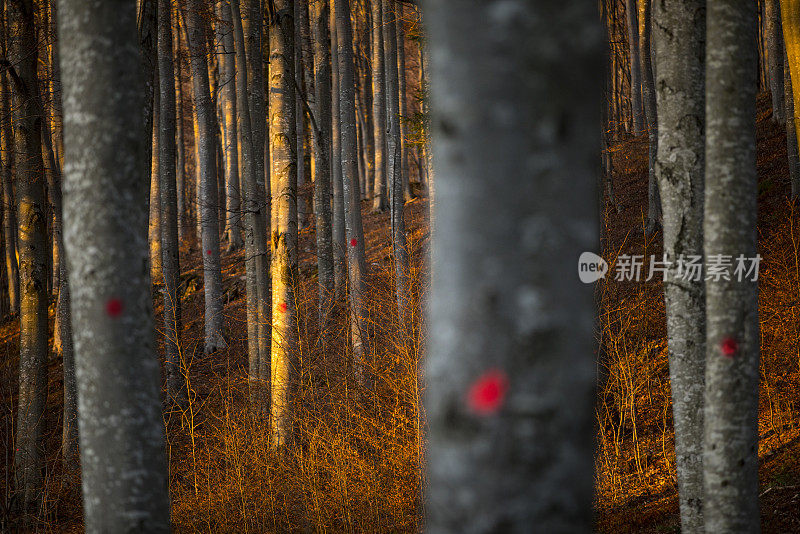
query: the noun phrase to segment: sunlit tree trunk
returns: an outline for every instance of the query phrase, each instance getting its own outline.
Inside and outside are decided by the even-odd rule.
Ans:
[[[578,280],[574,262],[581,253],[596,248],[597,225],[595,192],[602,79],[601,30],[595,4],[581,0],[496,0],[483,2],[459,1],[425,3],[427,37],[431,45],[432,118],[437,176],[437,215],[434,230],[432,295],[429,314],[431,343],[426,367],[425,406],[428,425],[427,466],[427,533],[548,532],[589,532],[592,526],[594,406],[593,289]]]
[[[148,167],[147,146],[151,139],[141,112],[146,103],[136,31],[136,4],[118,1],[88,3],[83,0],[59,0],[59,24],[64,94],[65,166],[64,209],[65,231],[64,238],[69,267],[79,399],[79,414],[85,526],[87,532],[169,532],[169,502],[164,430],[159,396],[159,368],[155,350],[148,258],[147,227]]]
[[[336,39],[339,76],[339,121],[340,125],[343,196],[349,297],[350,305],[349,309],[354,365],[357,375],[360,375],[364,355],[368,353],[364,296],[364,277],[366,273],[366,265],[363,230],[360,206],[360,195],[357,170],[357,149],[355,103],[355,87],[353,53],[353,39],[349,0],[335,0]]]
[[[384,37],[384,44],[386,75],[387,115],[388,121],[387,134],[387,181],[391,189],[390,197],[392,246],[394,265],[399,319],[404,322],[408,301],[408,255],[405,230],[404,211],[404,186],[402,174],[402,145],[399,110],[399,98],[401,94],[399,86],[397,34],[396,29],[398,24],[392,0],[384,0],[382,29]]]
[[[203,19],[202,6],[200,0],[191,0],[186,11],[188,39],[191,58],[194,103],[198,135],[196,139],[200,179],[199,210],[201,223],[205,305],[205,333],[204,350],[208,354],[226,346],[223,336],[223,319],[222,282],[220,260],[216,152],[214,140],[216,133],[213,117],[215,113],[210,93],[206,47],[206,25]]]
[[[765,0],[764,30],[766,34],[769,83],[772,99],[773,120],[780,124],[785,123],[784,76],[784,52],[780,12],[780,5],[779,0]]]
[[[269,82],[270,139],[273,227],[271,231],[272,275],[271,402],[271,424],[273,445],[284,445],[289,436],[290,424],[289,390],[291,370],[298,351],[297,306],[295,295],[298,273],[298,245],[296,151],[295,90],[293,77],[294,61],[294,27],[293,12],[289,0],[275,0],[276,13],[269,27],[270,51]]]
[[[705,0],[688,0],[681,3],[655,3],[653,39],[656,45],[656,88],[659,138],[656,167],[663,209],[664,252],[670,264],[665,276],[664,291],[667,319],[670,377],[675,432],[676,466],[680,503],[682,532],[703,533],[703,477],[702,464],[705,343],[705,293],[703,280],[686,280],[681,276],[679,258],[703,254],[703,209],[705,138]]]
[[[173,12],[174,29],[173,36],[173,45],[175,80],[176,122],[176,177],[177,211],[178,244],[183,243],[185,226],[188,220],[187,207],[185,203],[186,173],[186,165],[184,133],[184,112],[182,83],[183,77],[183,57],[181,43],[180,18],[181,20],[180,10],[176,9]]]
[[[383,18],[384,0],[372,0],[371,8],[372,26],[372,82],[373,106],[372,110],[374,129],[374,149],[373,164],[374,172],[373,211],[383,211],[388,207],[387,196],[386,156],[387,144],[387,106],[385,82],[385,62],[383,30]]]
[[[705,499],[703,506],[706,532],[758,532],[760,524],[758,497],[758,406],[759,360],[758,285],[747,277],[740,281],[733,275],[730,280],[706,280],[707,331],[706,359],[704,475]],[[749,0],[708,0],[706,70],[706,187],[704,221],[704,249],[707,260],[718,255],[756,257],[757,187],[756,159],[757,23],[757,5]]]
[[[160,81],[157,59],[154,68],[154,83],[152,129],[151,135],[152,143],[150,152],[151,160],[149,206],[149,215],[148,238],[150,249],[151,279],[155,281],[160,279],[162,274],[161,222],[160,188],[161,182],[159,175],[159,169],[160,118],[160,93],[159,89]]]
[[[328,0],[317,0],[310,5],[311,11],[314,68],[315,74],[316,127],[314,147],[314,211],[316,219],[316,237],[319,289],[319,307],[321,324],[325,324],[324,320],[329,310],[334,290],[333,244],[332,237],[331,184],[331,54],[328,25],[329,13]]]
[[[340,97],[340,73],[338,57],[338,39],[336,27],[334,0],[329,0],[330,31],[331,41],[331,82],[332,107],[331,154],[332,202],[333,218],[332,231],[334,270],[335,294],[337,301],[344,294],[347,274],[345,232],[345,220],[341,140]]]
[[[46,202],[44,191],[41,128],[43,118],[40,105],[36,68],[38,56],[34,23],[34,3],[30,0],[17,0],[7,5],[10,73],[13,83],[14,150],[16,178],[16,198],[19,242],[20,320],[19,394],[17,402],[15,472],[17,489],[23,513],[34,513],[43,493],[45,451],[44,434],[44,419],[47,389],[48,330],[47,259],[49,248],[46,232]]]
[[[406,70],[406,36],[404,19],[403,15],[404,11],[404,6],[400,1],[395,4],[395,16],[397,28],[398,79],[399,93],[399,113],[401,118],[400,127],[401,157],[401,169],[403,185],[403,198],[407,201],[411,200],[412,196],[410,188],[410,170],[409,153],[407,140],[408,136],[406,121],[408,117]]]
[[[220,94],[222,113],[222,122],[224,134],[226,201],[225,235],[228,243],[227,247],[229,252],[237,250],[243,246],[241,227],[241,202],[238,157],[239,152],[237,131],[236,72],[235,51],[230,1],[221,1],[216,4],[217,26],[217,39],[222,45],[221,53],[218,53],[220,70]]]
[[[788,162],[791,187],[790,191],[791,199],[796,199],[800,193],[800,155],[798,152],[798,144],[793,92],[789,64],[784,51],[784,91],[785,113],[785,124]]]
[[[14,162],[12,121],[11,90],[8,72],[2,72],[0,76],[0,128],[0,152],[3,156],[3,164],[0,170],[2,182],[2,198],[3,206],[2,217],[5,272],[8,283],[8,296],[11,313],[19,311],[19,280],[17,255],[15,203],[12,185],[12,170]],[[5,49],[2,53],[5,57]]]

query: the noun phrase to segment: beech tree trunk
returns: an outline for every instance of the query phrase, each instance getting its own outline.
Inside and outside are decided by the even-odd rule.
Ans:
[[[216,129],[214,122],[214,108],[210,92],[206,45],[206,25],[203,19],[201,0],[190,0],[186,12],[188,39],[191,58],[193,93],[198,136],[196,138],[200,182],[199,203],[199,212],[201,229],[205,303],[205,329],[204,352],[209,354],[226,346],[223,336],[223,319],[222,282],[220,258],[216,153],[215,143]]]
[[[269,89],[271,175],[273,224],[271,231],[272,273],[271,400],[271,435],[274,446],[283,446],[289,437],[291,424],[289,400],[290,374],[298,354],[297,304],[295,294],[298,277],[297,163],[294,70],[294,22],[292,6],[289,0],[274,0],[275,13],[269,28],[270,46]]]
[[[17,257],[16,222],[16,204],[14,198],[12,184],[12,170],[14,163],[13,149],[14,141],[12,126],[12,96],[8,72],[2,72],[0,76],[0,128],[0,151],[3,155],[3,164],[0,170],[2,182],[2,198],[3,206],[2,217],[4,258],[6,277],[8,284],[8,298],[11,312],[16,313],[19,309],[19,277]]]
[[[36,512],[43,493],[45,459],[44,420],[47,391],[48,328],[46,319],[48,312],[48,256],[50,252],[46,229],[46,201],[44,192],[41,127],[44,118],[41,111],[36,70],[38,58],[34,20],[34,3],[30,0],[18,0],[7,5],[10,73],[13,83],[14,155],[15,159],[20,291],[20,351],[16,430],[15,478],[22,511],[26,514]]]
[[[705,135],[705,0],[691,0],[680,3],[655,3],[653,40],[656,44],[656,77],[659,141],[655,167],[663,206],[664,250],[669,266],[665,275],[664,292],[667,320],[670,377],[675,435],[676,462],[682,531],[688,533],[703,533],[703,472],[702,468],[705,355],[705,285],[703,280],[684,280],[679,259],[703,253],[703,214]]]
[[[133,2],[111,1],[91,4],[81,0],[60,0],[58,12],[64,92],[65,171],[64,201],[65,245],[69,270],[77,372],[85,527],[87,532],[169,532],[169,501],[164,429],[161,413],[158,360],[155,351],[147,243],[148,151],[150,136],[140,111],[145,105],[145,82],[141,74],[141,59],[136,32],[136,8]]]
[[[706,532],[758,532],[760,525],[758,496],[758,415],[759,352],[758,283],[745,277],[740,282],[733,275],[730,280],[706,280],[707,330],[706,344],[705,443],[703,460],[705,495],[703,506]],[[704,242],[705,258],[709,259],[717,255],[756,257],[757,188],[755,123],[758,62],[757,53],[757,5],[747,0],[708,0],[706,68],[706,187],[704,221]]]
[[[625,7],[628,37],[630,64],[630,77],[631,105],[633,128],[633,134],[639,136],[645,127],[645,120],[642,96],[642,68],[639,38],[639,28],[637,0],[626,0]]]
[[[662,215],[661,204],[655,170],[655,166],[658,143],[658,127],[656,94],[654,78],[655,74],[652,63],[653,47],[651,41],[652,17],[652,0],[640,0],[639,22],[640,30],[640,42],[643,77],[643,85],[642,90],[647,123],[649,144],[648,185],[648,218],[645,232],[649,234],[653,233],[662,225]]]
[[[592,523],[595,363],[593,359],[593,289],[579,282],[574,263],[582,251],[595,250],[597,230],[595,184],[602,81],[601,29],[594,4],[580,0],[494,0],[479,3],[457,0],[425,3],[427,34],[431,47],[432,117],[437,185],[430,326],[431,343],[426,367],[425,406],[429,427],[427,453],[427,533],[549,532],[590,532]]]
[[[784,96],[784,61],[785,53],[783,43],[779,0],[765,0],[764,7],[764,30],[766,34],[769,83],[772,99],[773,120],[780,124],[784,124],[786,111]]]
[[[372,110],[374,129],[374,166],[373,211],[383,211],[388,207],[387,194],[386,158],[387,142],[387,106],[385,82],[386,78],[383,30],[383,20],[384,0],[372,0],[371,8],[372,26],[372,78],[373,106]]]
[[[787,146],[788,163],[790,174],[790,195],[792,200],[796,199],[800,193],[800,155],[798,152],[798,142],[796,128],[796,122],[793,92],[789,64],[784,51],[784,91],[785,113],[785,123]]]
[[[340,97],[340,73],[338,55],[338,39],[336,25],[334,0],[330,0],[331,67],[332,77],[331,97],[332,101],[332,131],[331,136],[332,154],[331,161],[333,221],[332,230],[334,269],[335,299],[338,300],[346,291],[345,282],[347,274],[345,232],[345,220],[341,140]]]

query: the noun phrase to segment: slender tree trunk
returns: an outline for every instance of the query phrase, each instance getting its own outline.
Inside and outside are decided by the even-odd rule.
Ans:
[[[205,335],[204,348],[206,355],[226,346],[223,336],[223,319],[222,282],[220,262],[217,179],[216,174],[216,161],[214,137],[217,131],[214,124],[214,108],[210,93],[206,47],[206,29],[200,0],[190,0],[186,13],[189,48],[191,54],[192,76],[195,112],[198,126],[198,136],[195,140],[198,150],[200,184],[199,207],[201,224],[205,303]]]
[[[633,134],[639,136],[645,127],[645,120],[642,96],[642,68],[639,39],[639,26],[637,0],[626,0],[625,7],[629,46],[631,91],[631,102],[633,125]]]
[[[221,83],[220,97],[222,102],[222,122],[224,127],[225,153],[225,181],[227,190],[226,199],[226,221],[225,234],[228,244],[228,252],[239,250],[243,245],[241,229],[241,202],[238,157],[239,150],[237,128],[236,73],[235,51],[230,1],[223,1],[216,4],[218,23],[217,39],[223,44],[222,52],[219,56]]]
[[[357,169],[357,150],[355,104],[355,87],[353,53],[353,39],[349,0],[335,0],[335,16],[337,32],[337,55],[339,71],[339,121],[340,125],[343,196],[348,277],[350,301],[349,311],[352,337],[354,366],[357,376],[361,377],[361,369],[364,356],[369,352],[367,344],[366,321],[364,306],[364,277],[366,273],[366,264]]]
[[[399,109],[399,97],[401,93],[399,87],[397,43],[397,18],[392,5],[393,0],[384,0],[382,29],[384,37],[384,45],[386,72],[386,91],[388,103],[387,168],[387,181],[391,188],[390,200],[392,245],[398,306],[398,313],[401,323],[405,320],[409,298],[408,279],[408,255],[405,230],[402,166],[402,146]]]
[[[758,497],[758,402],[759,356],[758,288],[756,282],[745,277],[740,281],[734,276],[729,280],[706,280],[707,331],[706,358],[704,478],[705,484],[705,501],[703,505],[706,532],[758,532],[760,523]],[[735,262],[737,257],[755,258],[757,253],[756,239],[757,195],[755,108],[757,85],[757,5],[749,1],[708,0],[706,71],[706,187],[704,221],[704,249],[707,260],[725,254]]]
[[[783,40],[787,57],[790,76],[789,84],[792,89],[792,107],[795,132],[800,131],[800,111],[800,79],[800,0],[780,0],[780,16],[783,32]],[[791,157],[795,150],[789,152],[790,158],[790,169],[792,164]],[[797,188],[794,188],[792,193],[797,193]],[[789,105],[787,101],[787,115],[789,115],[788,109]],[[791,134],[787,129],[787,136]],[[800,143],[800,139],[796,140]],[[797,196],[793,194],[793,198]]]
[[[180,33],[180,12],[175,8],[173,18],[175,31],[173,35],[173,50],[175,61],[175,75],[176,127],[176,181],[178,244],[183,243],[185,226],[188,220],[187,207],[185,203],[186,173],[186,165],[184,133],[184,108],[182,84],[183,76],[183,58]]]
[[[798,154],[798,142],[796,128],[796,122],[792,84],[788,60],[784,52],[784,91],[785,113],[785,124],[787,144],[788,163],[790,174],[790,198],[794,201],[800,194],[800,154]]]
[[[150,247],[151,280],[156,281],[161,278],[162,270],[161,227],[160,182],[159,172],[160,114],[160,93],[159,88],[160,80],[157,61],[154,70],[153,113],[151,139],[152,139],[151,154],[148,239]]]
[[[406,121],[408,117],[407,94],[406,71],[406,44],[404,18],[403,16],[404,4],[398,1],[395,5],[395,16],[397,31],[398,78],[399,96],[400,135],[401,153],[401,164],[400,168],[402,177],[403,199],[409,202],[412,198],[410,186],[410,171],[407,128]]]
[[[682,532],[703,533],[703,472],[702,468],[703,428],[702,408],[703,404],[705,355],[705,293],[703,280],[686,280],[682,275],[682,262],[686,257],[703,254],[703,208],[705,140],[705,0],[693,0],[680,3],[655,3],[653,38],[657,49],[656,82],[659,138],[656,168],[664,215],[664,253],[669,264],[665,277],[664,290],[667,320],[670,375],[675,433],[676,465],[680,503]]]
[[[639,22],[640,30],[640,40],[643,81],[642,89],[645,113],[647,123],[649,144],[648,185],[648,218],[645,232],[650,234],[656,231],[662,223],[661,203],[655,169],[656,156],[658,148],[658,126],[656,92],[654,79],[655,75],[652,63],[653,47],[651,40],[652,18],[652,0],[640,0]]]
[[[374,166],[373,211],[383,211],[388,207],[387,196],[386,155],[387,145],[387,121],[386,112],[387,106],[385,82],[385,61],[383,31],[383,20],[384,0],[372,0],[371,16],[372,20],[372,77],[374,140]]]
[[[426,368],[425,405],[429,427],[427,451],[427,533],[589,532],[592,525],[592,479],[594,422],[593,291],[574,276],[575,258],[598,245],[595,192],[602,79],[601,30],[594,4],[580,0],[496,0],[479,3],[464,0],[424,4],[430,46],[435,160],[438,181],[430,322],[431,346]]]
[[[6,5],[9,19],[9,50],[10,74],[14,83],[13,102],[15,167],[17,188],[16,202],[18,214],[20,298],[20,339],[19,394],[17,403],[15,473],[21,506],[24,513],[35,513],[42,497],[45,455],[44,420],[47,389],[48,329],[46,320],[48,303],[47,286],[47,256],[49,252],[46,230],[46,202],[42,177],[44,170],[42,155],[41,124],[43,120],[39,98],[36,68],[38,55],[34,21],[34,3],[30,0],[19,0]]]
[[[276,12],[269,28],[270,44],[269,86],[270,134],[272,205],[274,220],[271,237],[272,268],[271,418],[271,433],[273,444],[279,446],[285,444],[289,436],[291,426],[289,397],[290,373],[297,355],[298,345],[296,286],[298,279],[298,244],[296,152],[295,89],[293,77],[294,63],[294,23],[290,0],[275,0]]]
[[[15,214],[16,210],[12,184],[12,170],[14,162],[14,140],[12,128],[12,122],[11,89],[7,72],[2,72],[0,76],[0,125],[0,151],[3,155],[3,165],[0,169],[2,184],[2,195],[3,209],[2,216],[5,271],[8,282],[8,296],[11,312],[16,313],[19,309],[19,277],[17,257],[17,244],[15,236],[16,218]]]
[[[340,97],[340,73],[338,57],[338,39],[336,27],[334,0],[329,0],[330,4],[331,63],[332,81],[331,89],[332,101],[332,127],[331,140],[332,152],[331,163],[333,218],[332,234],[333,246],[335,297],[337,301],[344,294],[347,274],[345,232],[345,220],[341,140]]]
[[[317,130],[315,134],[314,153],[314,211],[316,219],[316,237],[319,289],[319,301],[320,323],[324,329],[327,315],[331,306],[335,286],[334,279],[331,200],[331,55],[328,25],[329,13],[328,0],[317,0],[311,4],[312,31],[313,35],[315,82],[315,101]]]
[[[158,363],[154,346],[147,240],[148,146],[150,138],[140,111],[145,106],[139,46],[136,37],[136,10],[133,2],[88,3],[81,0],[59,0],[59,17],[64,93],[65,164],[64,233],[70,279],[78,385],[85,527],[87,532],[169,532],[169,501],[164,431],[159,394]]]
[[[250,108],[255,170],[258,184],[261,188],[265,187],[267,171],[265,169],[265,156],[267,115],[265,105],[264,60],[262,46],[263,24],[264,13],[262,0],[244,0],[240,1],[244,36],[246,40],[245,46],[246,50],[248,81],[247,89]],[[262,197],[267,198],[270,190],[267,186],[266,191],[262,191]]]
[[[765,0],[765,19],[764,30],[766,34],[769,83],[772,99],[773,120],[780,124],[784,124],[786,111],[784,96],[784,70],[785,56],[782,33],[779,0]]]

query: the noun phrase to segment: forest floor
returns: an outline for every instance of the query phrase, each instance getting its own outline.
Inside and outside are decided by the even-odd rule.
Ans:
[[[606,280],[598,285],[597,292],[601,305],[599,326],[605,357],[600,368],[606,379],[601,382],[597,411],[600,425],[597,461],[598,472],[597,527],[601,533],[659,533],[680,532],[674,464],[674,448],[663,296],[661,282],[614,281],[615,261],[622,254],[660,257],[662,252],[661,232],[647,237],[643,231],[647,213],[648,136],[642,135],[613,145],[613,185],[617,206],[605,199],[603,256],[611,265]],[[790,186],[784,125],[772,121],[769,96],[763,93],[758,99],[757,132],[759,253],[762,257],[759,280],[759,318],[761,326],[761,375],[759,432],[761,530],[766,533],[800,532],[800,333],[800,205],[789,203]]]

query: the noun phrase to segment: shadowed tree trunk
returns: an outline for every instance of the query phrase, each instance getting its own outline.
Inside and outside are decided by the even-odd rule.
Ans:
[[[374,172],[373,211],[384,211],[387,207],[387,179],[386,175],[387,125],[386,111],[387,107],[385,81],[385,62],[383,28],[383,18],[384,0],[372,0],[371,8],[372,26],[372,76],[374,140]]]
[[[313,37],[313,53],[315,76],[316,126],[314,148],[314,211],[316,219],[316,237],[319,289],[319,304],[320,320],[324,330],[325,319],[331,306],[334,288],[333,246],[332,233],[331,189],[331,54],[328,25],[329,13],[328,0],[317,0],[310,5]]]
[[[366,273],[366,265],[357,168],[357,151],[355,101],[355,87],[353,53],[353,39],[349,0],[335,0],[335,8],[337,57],[339,70],[339,117],[341,141],[342,182],[349,291],[349,310],[353,351],[354,367],[359,378],[364,357],[368,352],[366,330],[366,319],[364,309],[364,277]]]
[[[404,11],[404,4],[397,2],[395,5],[395,16],[397,31],[398,79],[399,95],[400,132],[401,154],[401,167],[403,194],[403,198],[407,201],[412,200],[412,195],[410,187],[410,172],[409,153],[407,140],[408,136],[406,122],[408,115],[407,95],[405,46],[406,44],[404,19],[403,15]]]
[[[269,79],[270,143],[273,226],[271,232],[272,272],[271,401],[271,434],[273,445],[278,446],[285,444],[289,436],[290,426],[289,383],[298,348],[297,307],[295,296],[298,271],[297,174],[294,68],[294,22],[292,4],[287,0],[274,0],[275,12],[269,28],[270,50]]]
[[[785,113],[785,123],[787,146],[788,163],[790,174],[790,181],[791,187],[790,191],[791,199],[796,199],[800,193],[800,155],[798,152],[798,142],[796,130],[796,122],[792,84],[788,60],[785,55],[784,50],[784,91]]]
[[[709,278],[706,282],[707,330],[706,359],[704,475],[705,501],[703,505],[706,532],[758,532],[760,524],[758,497],[758,404],[759,358],[758,286],[756,282],[744,276],[740,281],[733,275],[730,280]],[[757,195],[755,107],[757,86],[757,5],[747,0],[708,0],[706,70],[706,187],[704,221],[704,252],[708,261],[718,255],[725,255],[735,262],[737,257],[755,258],[757,251],[756,241]]]
[[[630,65],[630,75],[631,107],[633,127],[633,134],[639,136],[645,127],[645,120],[642,96],[642,68],[639,38],[639,28],[637,0],[625,0],[625,7],[629,49]]]
[[[117,1],[90,4],[82,0],[60,0],[58,12],[64,92],[65,172],[64,202],[65,242],[70,279],[78,387],[85,526],[87,532],[169,532],[169,502],[164,430],[159,395],[159,371],[154,342],[147,241],[148,153],[150,134],[140,111],[145,105],[145,81],[141,75],[141,59],[136,33],[136,9],[134,3]]]
[[[199,208],[201,227],[205,304],[205,333],[204,350],[207,355],[226,346],[223,336],[223,321],[222,282],[220,260],[216,151],[214,139],[217,131],[214,122],[214,108],[210,93],[206,46],[206,33],[207,27],[203,19],[202,6],[200,0],[190,0],[186,13],[188,40],[191,57],[192,76],[194,103],[198,134],[196,138],[200,181]]]
[[[663,209],[664,253],[669,264],[664,283],[664,291],[667,321],[670,375],[675,433],[676,465],[679,492],[682,530],[687,533],[703,531],[703,473],[702,469],[705,338],[705,301],[704,280],[685,279],[682,274],[684,258],[703,254],[703,209],[705,138],[705,0],[691,0],[679,3],[655,3],[653,40],[656,44],[656,78],[659,139],[656,166]]]
[[[335,6],[333,0],[329,0],[331,48],[331,71],[332,125],[331,138],[332,154],[331,158],[332,196],[332,207],[333,215],[332,233],[334,268],[335,298],[337,302],[346,291],[345,285],[347,273],[346,256],[344,199],[342,175],[341,128],[340,111],[340,73],[338,57],[338,42],[335,15]]]
[[[764,31],[766,33],[769,82],[772,99],[773,120],[780,124],[784,123],[786,111],[784,96],[784,60],[785,54],[783,43],[779,0],[765,0]]]
[[[429,426],[427,454],[427,533],[545,532],[589,532],[592,525],[592,482],[594,419],[593,290],[574,275],[576,257],[597,246],[596,179],[602,78],[601,31],[595,5],[581,0],[498,0],[482,2],[460,1],[425,3],[427,34],[431,48],[432,112],[437,188],[430,323],[431,344],[426,368],[425,407]]]
[[[6,277],[8,284],[8,297],[11,314],[19,311],[19,278],[17,256],[15,203],[12,185],[12,170],[14,162],[12,121],[11,90],[8,72],[3,71],[0,75],[0,150],[3,160],[3,164],[0,168],[0,178],[2,182],[2,214],[4,258]],[[5,38],[3,38],[3,57],[6,57]]]
[[[257,182],[262,190],[261,196],[266,199],[269,207],[269,193],[268,172],[265,166],[265,155],[267,118],[265,96],[264,63],[262,39],[264,12],[262,0],[241,0],[240,4],[247,62],[246,66],[248,78],[248,84],[246,88],[248,94],[252,133],[253,157]],[[268,350],[268,343],[264,348]]]
[[[654,79],[655,75],[652,63],[653,47],[651,40],[652,18],[652,0],[640,0],[639,22],[640,30],[640,41],[643,85],[642,89],[648,133],[649,146],[648,183],[648,213],[645,231],[648,234],[654,233],[662,224],[662,217],[661,204],[655,170],[655,165],[658,143],[658,127],[656,94]]]
[[[44,446],[44,418],[47,388],[48,324],[48,299],[47,290],[49,245],[46,232],[46,201],[44,191],[44,169],[42,157],[41,125],[43,118],[40,105],[36,67],[38,58],[34,22],[34,3],[30,0],[15,0],[7,5],[10,73],[13,83],[14,150],[17,191],[16,197],[19,247],[20,307],[20,338],[19,395],[17,403],[15,471],[16,485],[23,513],[34,513],[43,493],[45,451]]]

